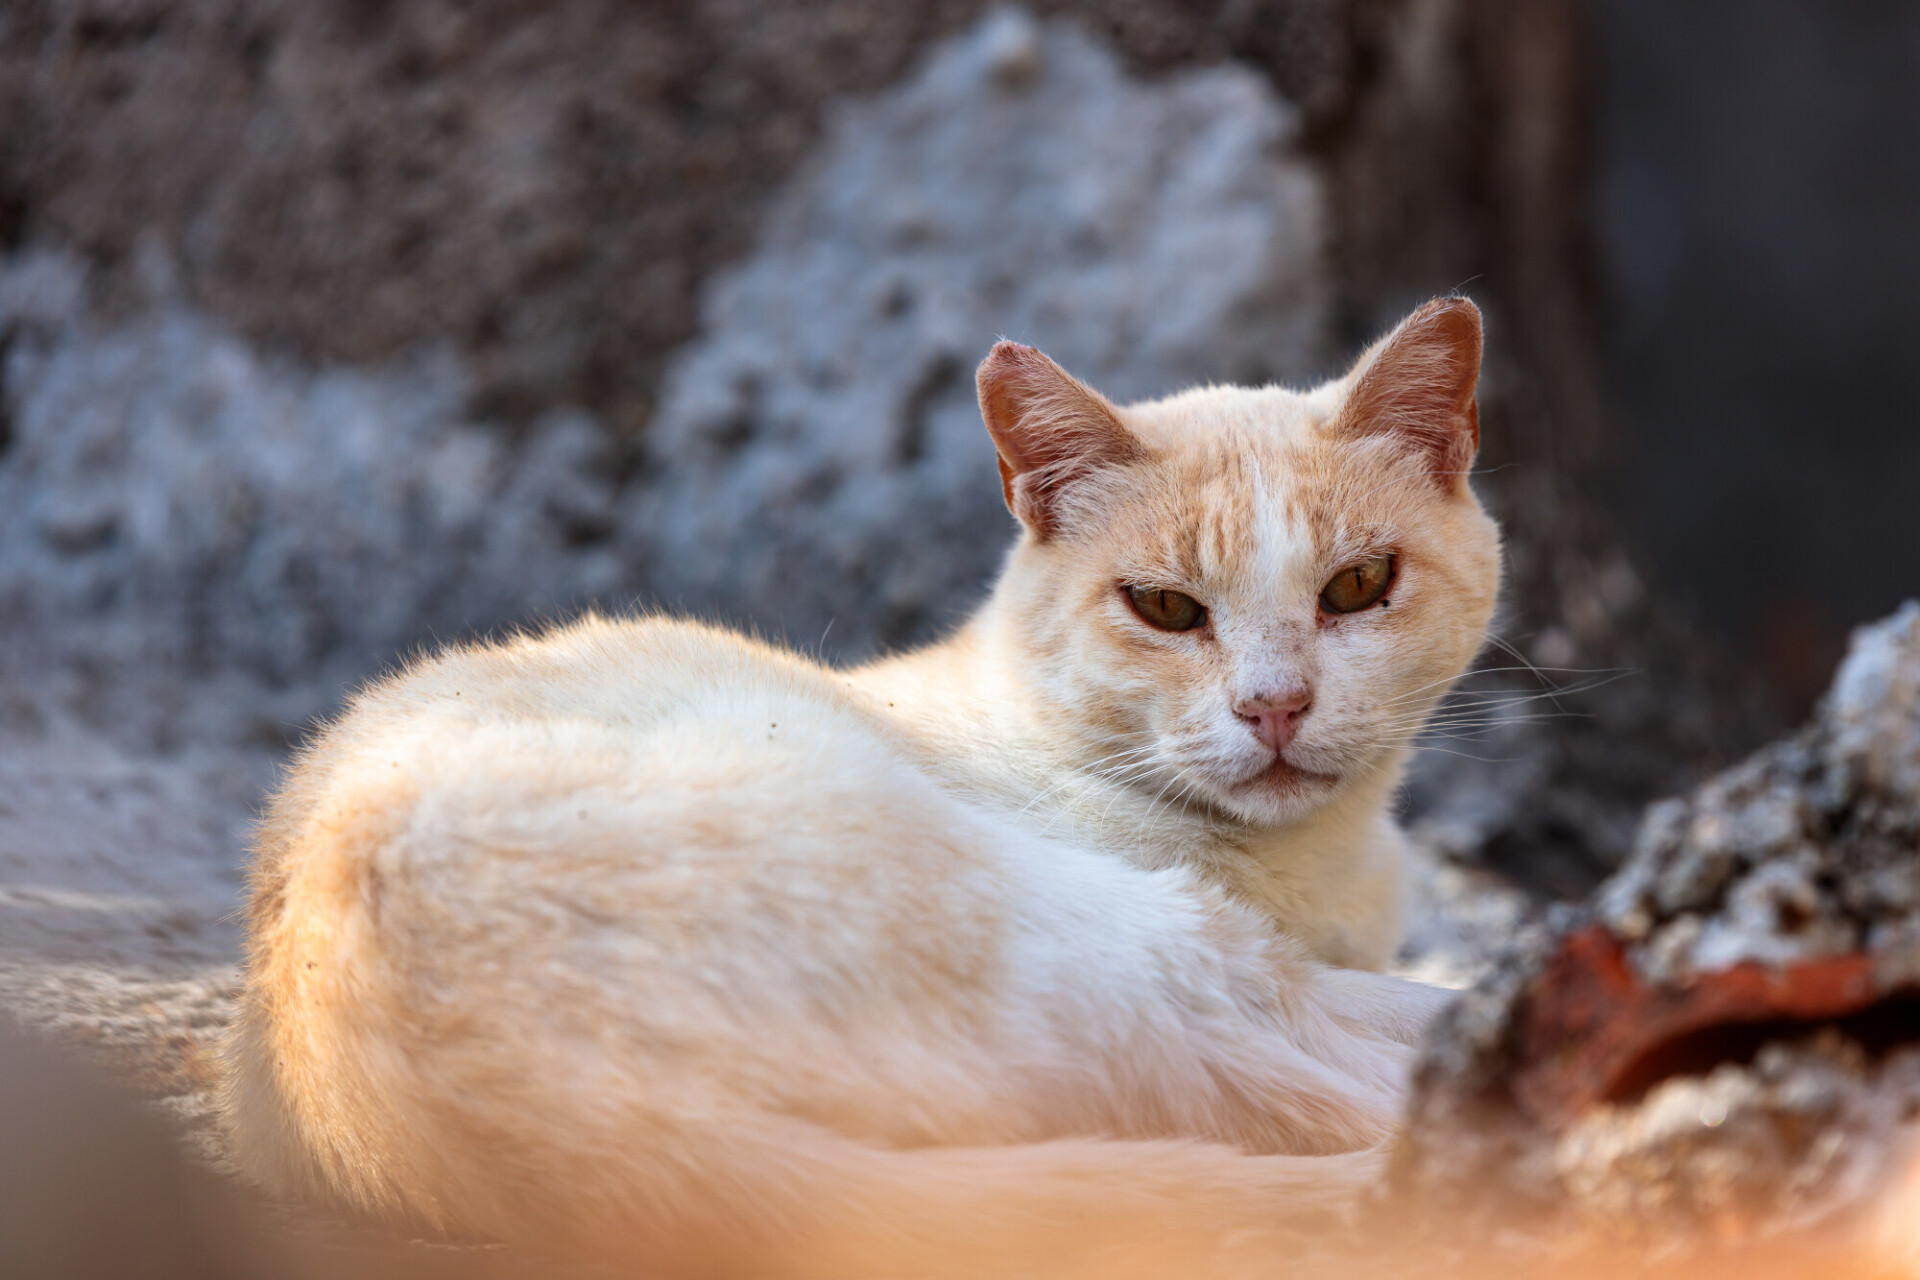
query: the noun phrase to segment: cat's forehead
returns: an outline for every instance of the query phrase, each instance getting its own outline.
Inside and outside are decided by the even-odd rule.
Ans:
[[[1196,387],[1162,399],[1131,405],[1124,411],[1128,426],[1152,448],[1172,454],[1213,451],[1222,445],[1264,447],[1311,446],[1319,430],[1339,409],[1337,387],[1330,385],[1306,393],[1281,387]]]
[[[1148,555],[1184,580],[1283,590],[1318,578],[1329,561],[1364,550],[1380,533],[1377,453],[1323,430],[1340,408],[1334,389],[1303,393],[1279,388],[1207,388],[1127,409],[1128,425],[1158,456],[1162,475],[1146,534]]]

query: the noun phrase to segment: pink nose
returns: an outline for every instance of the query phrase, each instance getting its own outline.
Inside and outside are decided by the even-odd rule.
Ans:
[[[1282,751],[1294,737],[1300,722],[1312,706],[1312,691],[1304,685],[1295,685],[1284,689],[1239,701],[1234,708],[1236,714],[1248,723],[1258,738],[1276,752]]]

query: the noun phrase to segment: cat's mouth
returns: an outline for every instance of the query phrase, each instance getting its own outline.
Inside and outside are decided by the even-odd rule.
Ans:
[[[1255,790],[1286,795],[1298,794],[1327,788],[1339,783],[1338,775],[1317,772],[1298,767],[1277,754],[1272,762],[1262,770],[1236,785],[1234,790]]]

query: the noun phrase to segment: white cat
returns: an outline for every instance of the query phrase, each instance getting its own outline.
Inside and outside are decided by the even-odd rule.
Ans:
[[[1022,535],[979,614],[944,644],[843,672],[719,629],[665,618],[585,619],[542,635],[447,650],[364,690],[293,767],[257,840],[247,994],[229,1055],[226,1113],[237,1158],[276,1190],[538,1251],[640,1262],[650,1275],[1159,1274],[1260,1251],[1373,1176],[1397,1118],[1413,1042],[1443,993],[1375,974],[1399,935],[1401,836],[1388,811],[1410,737],[1480,647],[1498,587],[1498,534],[1465,482],[1477,441],[1478,311],[1452,299],[1422,307],[1341,379],[1314,390],[1210,388],[1118,409],[1030,348],[1000,343],[979,369],[980,401]]]

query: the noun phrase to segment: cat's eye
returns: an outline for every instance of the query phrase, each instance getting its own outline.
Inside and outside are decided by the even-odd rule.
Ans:
[[[1321,604],[1330,612],[1342,614],[1358,612],[1378,603],[1394,580],[1395,560],[1392,555],[1379,555],[1343,569],[1327,583],[1320,597]]]
[[[1206,610],[1200,603],[1184,593],[1160,588],[1136,586],[1127,586],[1125,592],[1132,608],[1144,621],[1159,629],[1176,632],[1192,630],[1206,620]]]

